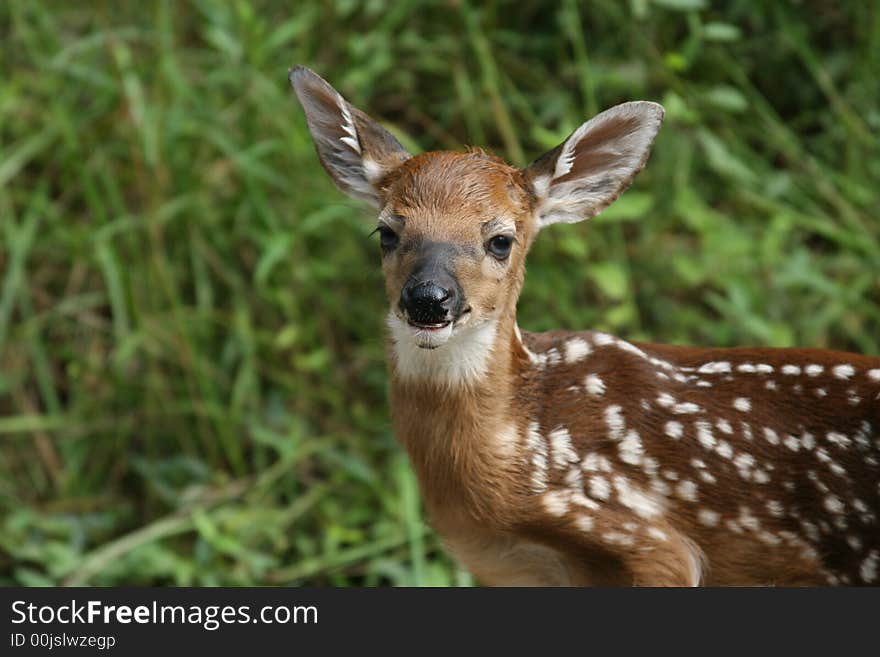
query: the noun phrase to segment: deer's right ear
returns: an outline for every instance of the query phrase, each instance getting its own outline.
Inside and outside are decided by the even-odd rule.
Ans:
[[[308,68],[298,66],[290,70],[289,79],[304,110],[308,127],[313,138],[320,161],[338,187],[348,195],[365,200],[375,207],[380,207],[382,202],[378,184],[391,171],[411,156],[394,137],[367,115],[348,103],[332,86]]]
[[[564,142],[535,161],[524,170],[524,175],[537,199],[535,214],[539,228],[556,223],[571,223],[581,221],[597,214],[617,198],[630,184],[635,176],[645,163],[664,116],[664,109],[656,103],[640,101],[621,104],[603,112],[580,126]]]

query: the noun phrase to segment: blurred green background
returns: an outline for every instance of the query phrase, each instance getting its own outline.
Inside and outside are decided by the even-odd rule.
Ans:
[[[66,2],[6,0],[0,11],[0,584],[214,584],[420,585],[469,583],[424,524],[416,484],[389,429],[382,341],[383,294],[369,211],[337,193],[320,167],[286,77],[292,64],[308,64],[415,150],[483,145],[521,165],[553,146],[596,111],[629,99],[658,99],[668,115],[649,164],[628,193],[595,221],[547,230],[533,251],[519,318],[525,330],[598,328],[636,340],[707,345],[805,345],[880,354],[880,83],[880,3],[708,1],[693,0],[501,1],[355,0],[280,2]]]

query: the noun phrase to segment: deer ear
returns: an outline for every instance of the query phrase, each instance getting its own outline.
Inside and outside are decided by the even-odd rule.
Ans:
[[[603,112],[580,126],[561,144],[532,163],[522,172],[537,198],[536,217],[539,228],[556,223],[574,223],[596,215],[616,199],[629,185],[645,163],[664,116],[664,110],[659,104],[641,101],[621,104]]]
[[[320,161],[337,186],[348,195],[368,201],[375,207],[380,207],[382,202],[378,185],[384,177],[411,156],[393,136],[367,115],[348,103],[332,86],[308,68],[298,66],[290,70],[289,79],[304,110],[306,118]]]

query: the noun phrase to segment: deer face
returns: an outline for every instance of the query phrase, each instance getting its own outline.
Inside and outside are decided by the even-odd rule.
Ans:
[[[420,349],[435,349],[457,336],[496,322],[503,313],[512,310],[522,282],[523,260],[534,229],[531,220],[531,201],[520,172],[497,159],[479,152],[465,153],[429,153],[411,158],[384,179],[380,185],[385,203],[379,214],[378,225],[383,270],[390,308],[389,321],[396,338],[413,341]]]
[[[389,308],[388,322],[397,354],[398,372],[430,377],[445,367],[451,380],[463,372],[469,377],[483,374],[500,320],[513,317],[523,279],[525,254],[539,230],[552,223],[580,221],[596,214],[615,199],[643,166],[663,116],[662,108],[652,102],[623,103],[581,125],[567,140],[522,171],[482,152],[431,152],[412,157],[390,133],[348,102],[323,79],[302,66],[291,70],[290,80],[301,102],[321,162],[341,191],[372,204],[378,211],[377,223]],[[442,352],[431,359],[417,352]],[[447,367],[453,362],[463,364],[464,369]]]

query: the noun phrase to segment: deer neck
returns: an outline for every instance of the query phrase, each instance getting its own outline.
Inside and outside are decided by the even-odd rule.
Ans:
[[[517,479],[509,473],[515,466],[519,430],[515,399],[528,357],[521,343],[516,325],[515,314],[511,309],[494,323],[464,334],[461,342],[447,344],[438,349],[411,353],[391,336],[390,355],[392,417],[397,438],[406,448],[422,489],[429,512],[436,517],[439,507],[455,507],[474,517],[484,518],[490,509],[494,518],[509,499],[510,488]],[[401,362],[408,358],[417,358],[417,362]]]

